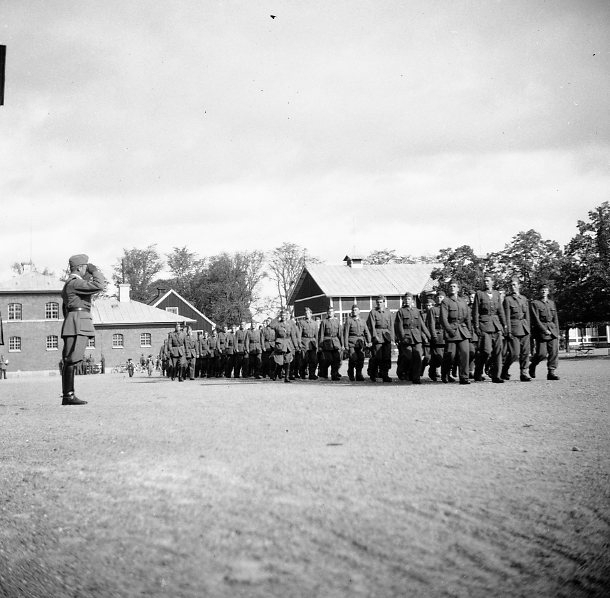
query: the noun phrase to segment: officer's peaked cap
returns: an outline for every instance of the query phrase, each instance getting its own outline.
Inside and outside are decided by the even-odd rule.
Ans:
[[[86,265],[89,261],[89,257],[85,254],[77,254],[69,257],[69,265],[71,269],[75,268],[81,265]]]

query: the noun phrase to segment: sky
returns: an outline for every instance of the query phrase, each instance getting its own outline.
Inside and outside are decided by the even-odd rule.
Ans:
[[[201,257],[243,250],[270,250],[286,241],[299,244],[328,263],[340,263],[346,254],[365,255],[376,249],[394,249],[400,254],[436,254],[440,248],[470,245],[479,254],[500,250],[518,232],[532,229],[564,246],[576,233],[576,222],[607,199],[610,186],[610,3],[606,1],[313,0],[235,1],[189,0],[162,2],[138,0],[0,0],[0,43],[7,46],[5,105],[0,107],[0,278],[8,278],[13,262],[28,261],[61,273],[71,254],[84,253],[108,275],[124,250],[155,245],[161,256],[184,246]]]

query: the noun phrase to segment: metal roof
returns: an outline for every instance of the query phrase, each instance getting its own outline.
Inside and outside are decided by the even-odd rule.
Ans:
[[[46,292],[54,293],[59,292],[63,289],[64,283],[56,277],[36,272],[27,272],[13,277],[10,279],[0,282],[0,292],[9,293]]]
[[[161,324],[174,324],[177,322],[196,322],[191,318],[178,315],[133,300],[121,302],[116,298],[99,298],[92,304],[92,317],[94,325],[116,325]]]
[[[308,273],[327,297],[339,297],[372,296],[380,294],[395,296],[402,295],[406,292],[418,293],[433,289],[436,283],[429,277],[433,269],[441,267],[441,264],[401,264],[367,265],[356,268],[340,265],[308,264],[304,268],[294,289],[291,294],[289,302],[293,302]]]

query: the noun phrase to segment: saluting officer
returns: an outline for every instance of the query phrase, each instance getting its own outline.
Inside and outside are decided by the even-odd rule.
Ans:
[[[63,346],[62,358],[63,362],[62,373],[62,405],[82,405],[88,402],[75,397],[74,386],[75,368],[82,362],[88,339],[96,337],[91,315],[92,296],[103,290],[106,282],[102,273],[96,266],[88,263],[89,259],[84,253],[70,256],[69,261],[70,274],[62,290],[62,310],[64,319],[61,331]]]
[[[370,333],[366,324],[360,317],[360,311],[357,304],[352,304],[351,313],[347,319],[343,327],[343,346],[348,350],[348,376],[351,381],[365,381],[362,373],[365,357],[364,353],[365,349],[371,345],[371,338]]]
[[[414,305],[414,298],[412,293],[406,292],[404,298],[404,306],[399,309],[395,318],[395,334],[404,357],[404,371],[409,379],[415,384],[421,384],[422,344],[425,339],[430,339],[430,334],[421,316],[420,312]]]
[[[530,310],[527,298],[520,294],[520,281],[514,277],[511,281],[511,293],[506,295],[503,304],[507,328],[507,338],[508,352],[503,367],[501,377],[506,380],[510,378],[509,371],[511,364],[518,360],[520,369],[520,381],[528,383],[531,379],[528,375],[528,371],[530,348]]]
[[[537,364],[547,359],[547,380],[559,380],[559,376],[555,374],[558,362],[559,324],[556,305],[549,297],[549,287],[546,283],[540,287],[540,298],[531,302],[531,320],[535,344],[535,351],[529,367],[529,375],[535,379],[535,371]]]

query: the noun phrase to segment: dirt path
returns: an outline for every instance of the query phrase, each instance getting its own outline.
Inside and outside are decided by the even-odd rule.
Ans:
[[[314,382],[280,383],[245,381],[175,382],[142,376],[131,379],[118,375],[80,377],[77,381],[78,394],[91,401],[86,407],[60,407],[58,377],[0,382],[0,597],[52,597],[352,596],[603,596],[610,586],[610,421],[608,413],[609,359],[562,362],[559,382],[460,385],[425,384],[421,386]]]

